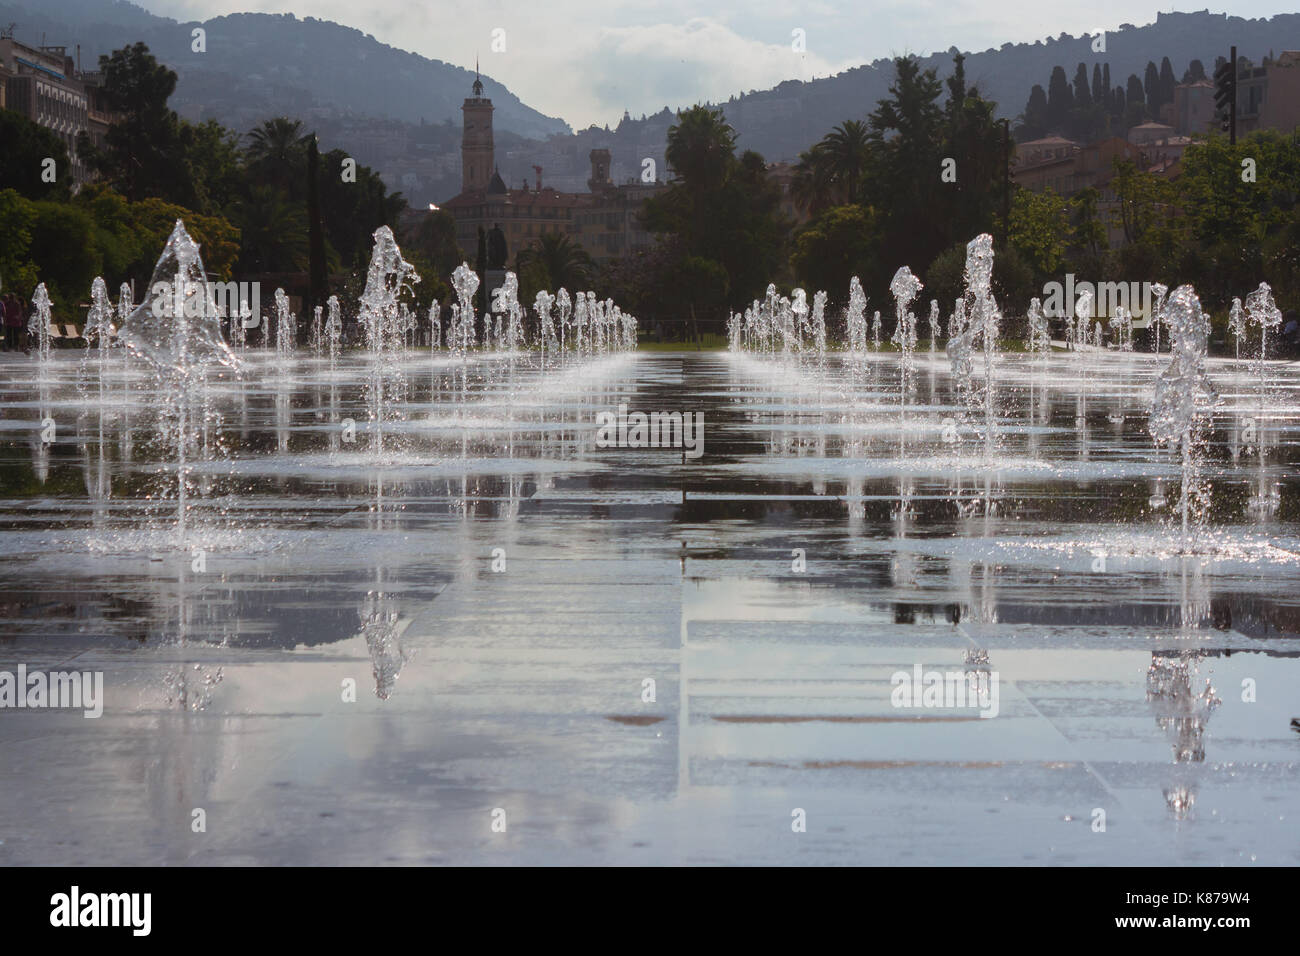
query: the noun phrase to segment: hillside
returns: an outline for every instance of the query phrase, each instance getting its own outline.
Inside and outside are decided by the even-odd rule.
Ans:
[[[1249,20],[1204,11],[1195,13],[1160,13],[1155,24],[1138,27],[1128,24],[1106,35],[1106,53],[1092,52],[1092,38],[1064,35],[1030,44],[1004,44],[1001,48],[967,53],[965,64],[968,81],[977,84],[984,95],[998,103],[998,116],[1014,119],[1023,109],[1033,83],[1045,85],[1054,66],[1061,65],[1072,78],[1076,64],[1110,63],[1111,81],[1121,85],[1131,72],[1141,77],[1147,63],[1168,55],[1178,76],[1193,58],[1212,66],[1217,56],[1227,56],[1231,44],[1238,46],[1238,54],[1258,61],[1271,50],[1300,49],[1300,14],[1281,14],[1268,19]],[[790,81],[770,90],[736,96],[721,106],[739,133],[740,148],[755,149],[770,160],[791,160],[842,120],[865,117],[886,94],[893,77],[892,60],[882,59],[828,78],[808,82]],[[954,49],[920,59],[923,67],[936,69],[942,79],[951,72]],[[636,135],[635,122],[626,133]]]
[[[377,170],[415,204],[449,199],[459,190],[459,107],[474,78],[467,70],[389,47],[353,28],[293,15],[239,14],[207,20],[207,53],[195,55],[190,48],[192,26],[156,16],[124,0],[0,0],[0,23],[16,22],[19,40],[81,46],[82,66],[92,68],[99,54],[140,39],[181,76],[173,104],[188,119],[213,118],[241,132],[274,115],[294,115],[319,132],[325,148],[341,147]],[[1147,63],[1168,56],[1178,76],[1194,58],[1210,66],[1235,43],[1240,55],[1258,60],[1271,51],[1300,48],[1300,13],[1252,20],[1206,12],[1162,14],[1147,26],[1126,25],[1106,35],[1106,53],[1093,53],[1091,36],[1066,36],[966,53],[967,78],[998,104],[999,116],[1015,118],[1023,109],[1033,83],[1045,84],[1057,64],[1072,76],[1077,63],[1109,63],[1112,83],[1122,85],[1131,72],[1141,76]],[[483,80],[496,108],[497,163],[510,184],[534,179],[533,164],[542,165],[546,184],[569,190],[585,190],[591,148],[611,149],[613,178],[619,182],[640,174],[644,158],[654,158],[660,178],[667,175],[663,155],[667,130],[676,116],[668,106],[651,117],[625,117],[616,127],[571,131],[563,120],[542,115],[489,76]],[[893,74],[892,60],[883,59],[811,82],[789,81],[769,90],[741,93],[719,105],[738,132],[739,147],[757,151],[770,161],[791,160],[837,124],[850,118],[864,118],[887,93]],[[947,77],[956,48],[922,58],[922,65]]]
[[[207,53],[191,51],[191,30],[200,23],[182,23],[155,15],[122,0],[0,0],[0,22],[17,24],[16,37],[27,43],[65,44],[70,51],[79,43],[83,68],[93,69],[99,55],[140,39],[181,77],[172,105],[187,118],[214,118],[243,131],[267,116],[281,113],[354,115],[418,123],[460,122],[459,108],[473,81],[473,74],[461,68],[390,47],[355,29],[323,20],[286,15],[238,14],[205,21]],[[496,108],[495,120],[500,128],[522,136],[541,138],[570,131],[566,123],[533,110],[497,81],[485,76],[484,85]]]

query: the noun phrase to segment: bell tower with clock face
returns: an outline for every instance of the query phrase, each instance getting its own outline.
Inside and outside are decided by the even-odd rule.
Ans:
[[[476,63],[476,79],[473,85],[473,95],[465,99],[463,105],[462,168],[462,193],[487,189],[494,169],[494,151],[492,117],[494,108],[490,99],[483,96],[483,85],[477,71]]]

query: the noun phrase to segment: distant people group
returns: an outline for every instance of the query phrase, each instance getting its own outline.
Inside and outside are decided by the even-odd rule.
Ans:
[[[11,351],[21,351],[30,354],[27,342],[27,331],[25,317],[27,310],[25,301],[13,293],[6,293],[0,303],[0,310],[3,320],[3,349]]]

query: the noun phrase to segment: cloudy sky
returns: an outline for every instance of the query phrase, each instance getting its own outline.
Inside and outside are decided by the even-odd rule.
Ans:
[[[285,12],[331,20],[355,27],[401,49],[471,68],[478,52],[484,72],[505,83],[529,105],[578,127],[616,122],[626,108],[635,115],[770,87],[784,80],[824,76],[873,59],[904,53],[922,54],[949,49],[977,50],[1068,33],[1075,35],[1154,21],[1157,11],[1211,9],[1245,17],[1258,17],[1296,10],[1288,0],[1198,0],[1190,4],[1159,5],[1141,0],[1095,0],[1085,3],[1054,0],[824,0],[806,3],[786,0],[450,0],[415,3],[406,0],[134,0],[152,12],[182,20],[199,20],[234,12]],[[804,51],[793,50],[795,30],[803,31]]]

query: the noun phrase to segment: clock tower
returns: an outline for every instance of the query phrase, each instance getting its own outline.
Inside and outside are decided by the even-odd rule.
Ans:
[[[473,87],[473,95],[465,99],[463,105],[462,168],[462,193],[487,189],[494,170],[494,151],[492,117],[494,108],[490,99],[483,96],[483,86],[476,66],[476,77]]]

